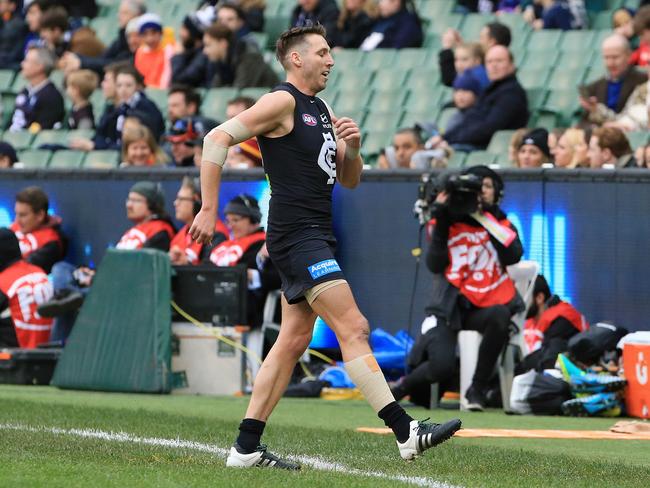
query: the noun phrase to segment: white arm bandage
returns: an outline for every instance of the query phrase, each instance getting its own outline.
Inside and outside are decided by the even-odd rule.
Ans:
[[[231,145],[235,145],[246,140],[250,139],[253,135],[249,129],[236,118],[233,118],[214,128],[204,138],[202,160],[223,167],[227,156],[228,147],[214,141],[211,136],[217,131],[221,131],[226,133],[232,137]]]

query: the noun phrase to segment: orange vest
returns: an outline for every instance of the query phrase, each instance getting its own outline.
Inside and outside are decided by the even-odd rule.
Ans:
[[[236,239],[226,241],[215,247],[211,253],[209,258],[212,263],[218,266],[235,266],[248,249],[254,244],[265,239],[266,236],[264,231],[261,231]]]
[[[53,295],[52,286],[49,282],[46,274],[38,267],[21,260],[10,266],[0,273],[0,289],[8,298],[11,315],[14,325],[19,346],[23,348],[34,348],[42,343],[48,342],[53,324],[53,319],[40,317],[36,310],[39,305],[51,299]]]
[[[169,234],[170,240],[174,237],[174,231],[170,224],[163,220],[156,219],[144,222],[133,227],[124,234],[116,246],[117,249],[130,250],[140,249],[144,246],[145,242],[161,231],[165,231]]]
[[[583,332],[589,328],[589,324],[583,315],[569,303],[561,301],[557,304],[545,310],[537,322],[534,318],[528,319],[524,325],[524,339],[530,353],[540,348],[543,340],[544,334],[555,320],[560,317],[567,319],[579,332]]]
[[[447,280],[453,285],[474,305],[481,308],[506,304],[514,298],[516,292],[512,281],[501,265],[497,252],[490,239],[489,233],[483,228],[458,222],[450,225],[448,241],[449,264],[445,272]],[[500,224],[511,226],[507,220],[502,220]]]
[[[135,55],[134,64],[137,70],[143,75],[145,86],[153,88],[159,88],[163,89],[169,86],[171,79],[171,58],[173,55],[173,46],[169,45],[164,47],[160,46],[155,50],[151,50],[146,46],[142,46],[137,49]]]
[[[190,225],[186,224],[176,235],[171,242],[170,249],[176,247],[185,252],[187,259],[190,264],[195,265],[199,263],[199,259],[203,244],[200,244],[193,240],[188,233]],[[228,229],[221,220],[217,219],[215,229],[215,233],[221,233],[228,238],[229,234]]]
[[[20,231],[18,224],[15,221],[10,227],[18,239],[22,256],[25,259],[31,254],[40,248],[51,242],[56,241],[62,248],[62,243],[59,233],[51,227],[43,227],[26,234]]]

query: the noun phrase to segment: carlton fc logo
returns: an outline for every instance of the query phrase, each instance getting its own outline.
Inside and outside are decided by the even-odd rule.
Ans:
[[[309,114],[302,114],[302,118],[304,123],[309,126],[313,126],[312,127],[317,125],[317,119],[313,116]]]

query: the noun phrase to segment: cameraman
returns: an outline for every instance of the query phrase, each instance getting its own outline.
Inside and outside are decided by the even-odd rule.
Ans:
[[[414,369],[392,389],[397,399],[409,394],[417,394],[432,383],[442,382],[453,377],[455,371],[457,334],[458,330],[476,330],[483,335],[479,350],[477,364],[472,383],[465,395],[465,405],[469,410],[482,411],[486,403],[486,391],[499,354],[509,338],[510,316],[524,309],[524,304],[504,268],[521,260],[523,249],[517,232],[498,205],[503,196],[504,185],[500,176],[486,166],[476,166],[465,170],[461,176],[452,176],[445,183],[444,190],[439,192],[433,205],[431,224],[433,228],[432,239],[426,258],[427,267],[434,273],[433,302],[427,310],[429,317],[424,321],[422,335],[415,344],[409,358],[409,366]]]

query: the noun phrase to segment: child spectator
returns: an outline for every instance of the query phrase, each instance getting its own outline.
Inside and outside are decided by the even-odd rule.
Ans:
[[[162,23],[158,15],[151,13],[143,14],[139,19],[140,23],[139,32],[142,38],[142,44],[137,50],[135,54],[135,67],[144,77],[144,83],[146,87],[161,88],[167,88],[171,80],[171,59],[174,53],[174,49],[172,45],[163,46]]]
[[[130,124],[126,123],[122,136],[122,162],[120,167],[164,166],[168,161],[168,157],[160,148],[154,139],[151,133],[146,126],[138,123]]]
[[[71,35],[69,29],[68,15],[66,10],[61,7],[52,7],[44,12],[41,19],[40,24],[39,34],[45,45],[55,54],[57,58],[61,57],[68,48]]]
[[[40,35],[41,21],[44,11],[51,7],[52,2],[49,0],[34,0],[26,7],[25,14],[25,19],[28,29],[28,33],[25,39],[24,49],[26,53],[28,47],[40,39]]]
[[[12,145],[6,142],[0,142],[0,169],[12,168],[17,161],[18,160],[16,152]]]
[[[468,70],[479,82],[481,92],[490,84],[484,64],[484,55],[482,47],[479,43],[460,43],[454,50],[454,65],[456,72],[456,78]]]
[[[455,106],[458,110],[451,117],[447,124],[446,131],[451,130],[464,122],[464,118],[467,110],[475,104],[481,92],[481,87],[480,82],[476,79],[470,69],[461,74],[457,75],[453,85],[453,101]]]
[[[66,92],[73,105],[68,117],[68,127],[73,130],[78,129],[95,129],[93,107],[89,100],[90,97],[98,85],[98,77],[93,71],[87,70],[80,70],[70,73],[66,78]]]
[[[0,0],[0,69],[7,69],[18,70],[19,66],[24,54],[24,49],[25,39],[27,35],[27,27],[20,14],[17,0]]]

